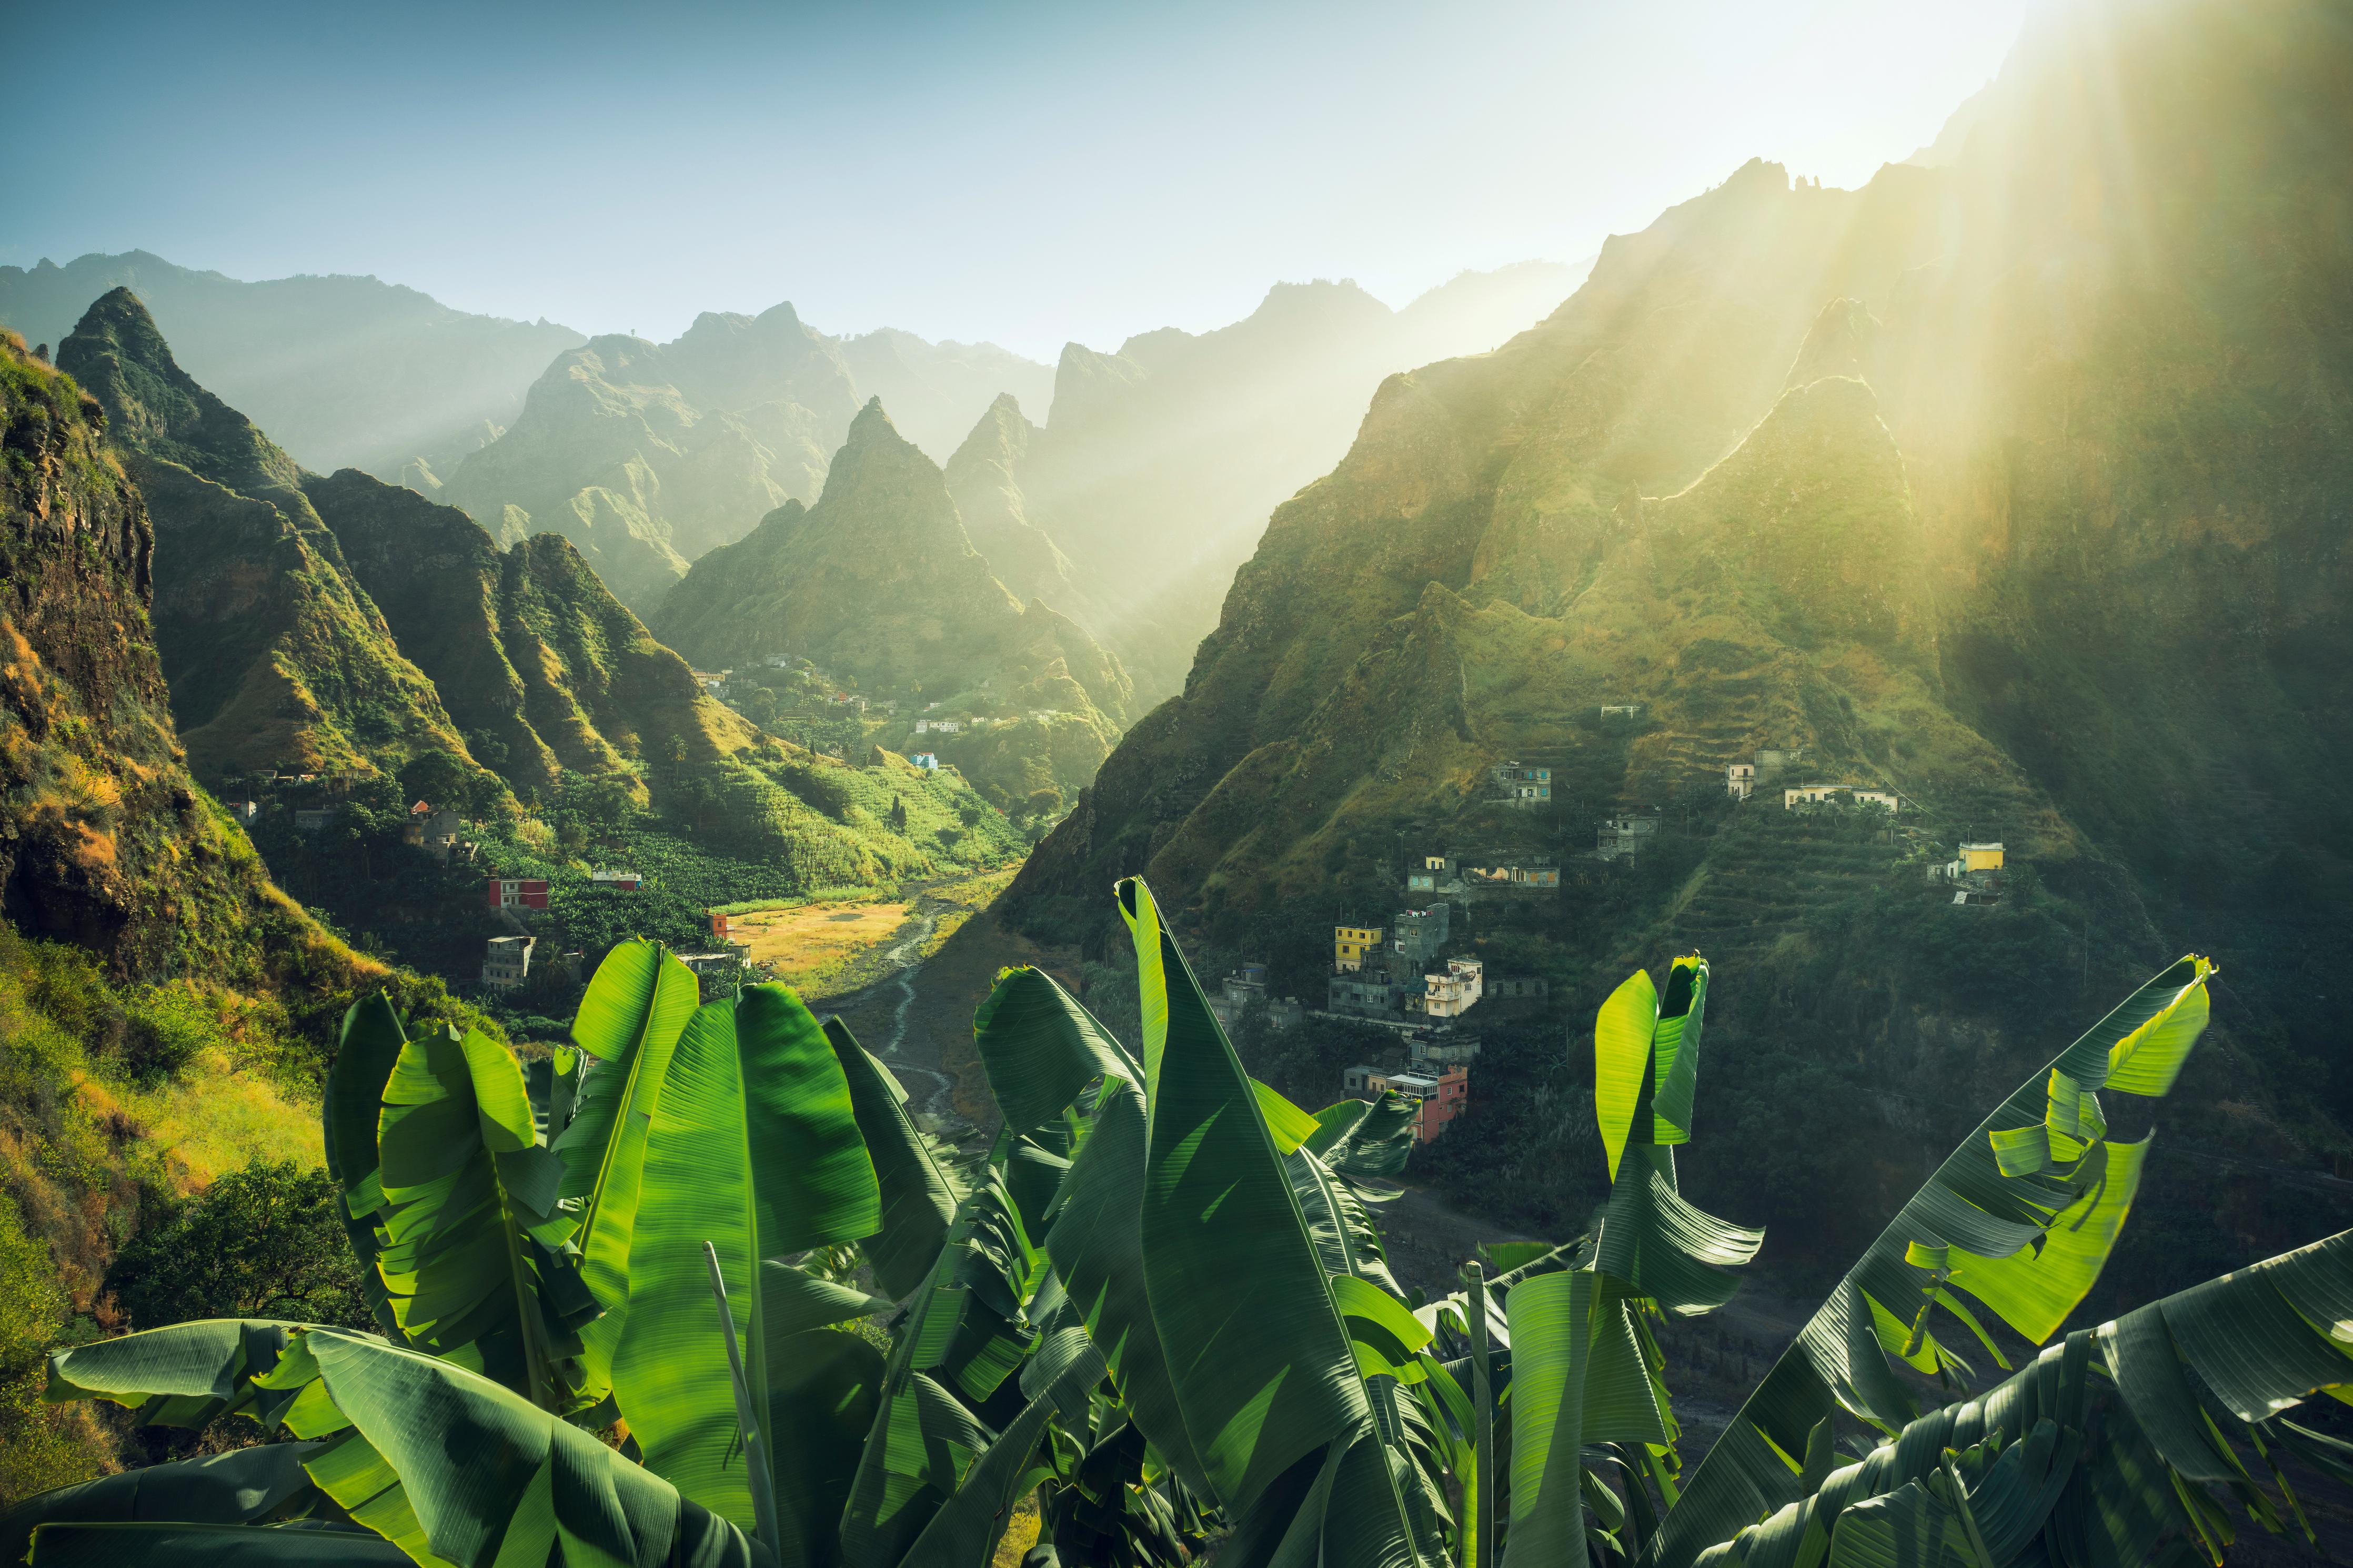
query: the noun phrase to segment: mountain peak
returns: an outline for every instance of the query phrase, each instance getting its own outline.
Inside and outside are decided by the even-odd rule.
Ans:
[[[855,453],[875,445],[893,444],[913,449],[900,434],[877,395],[868,399],[850,425],[844,446],[845,453]]]

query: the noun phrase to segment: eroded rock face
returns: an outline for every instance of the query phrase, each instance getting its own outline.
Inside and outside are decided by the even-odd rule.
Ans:
[[[121,974],[147,977],[200,968],[225,984],[259,976],[265,940],[329,985],[372,970],[331,943],[269,883],[249,847],[200,796],[177,741],[150,620],[154,534],[141,492],[107,441],[103,410],[65,374],[34,359],[11,334],[0,342],[0,913],[22,934],[83,945]]]
[[[2353,880],[2353,725],[2338,688],[2353,659],[2353,552],[2346,550],[2353,364],[2341,327],[2348,253],[2327,145],[2353,135],[2353,112],[2331,86],[2347,47],[2317,6],[2275,0],[2253,31],[2216,4],[2094,12],[2037,30],[1938,168],[1890,165],[1861,191],[1822,190],[1761,161],[1605,248],[1587,284],[1552,318],[1487,356],[1430,365],[1385,384],[1345,460],[1277,510],[1176,700],[1131,731],[1084,804],[1030,861],[1016,899],[1092,898],[1116,875],[1147,873],[1166,901],[1203,910],[1260,908],[1367,871],[1397,832],[1472,823],[1485,766],[1521,753],[1560,757],[1595,808],[1672,799],[1762,747],[1804,747],[1819,772],[1881,781],[1960,821],[1995,822],[2047,865],[2098,855],[2227,900],[2284,876],[2313,894]],[[1605,704],[1638,706],[1641,732],[1607,741],[1579,724]],[[2196,78],[2211,89],[2167,111],[2161,82]],[[2087,100],[2089,79],[2126,83],[2122,100]],[[1073,381],[1101,390],[1104,366],[1078,365]]]

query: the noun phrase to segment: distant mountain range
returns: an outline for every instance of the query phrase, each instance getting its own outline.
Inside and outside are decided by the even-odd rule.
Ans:
[[[503,426],[520,410],[523,391],[554,356],[582,342],[582,333],[549,321],[521,322],[458,311],[420,292],[368,277],[302,276],[252,283],[180,267],[142,250],[116,255],[87,254],[61,267],[45,259],[33,268],[0,267],[0,321],[34,343],[60,344],[96,300],[120,287],[135,291],[195,379],[250,415],[306,467],[323,472],[343,467],[395,468],[416,454],[479,445],[484,425]]]

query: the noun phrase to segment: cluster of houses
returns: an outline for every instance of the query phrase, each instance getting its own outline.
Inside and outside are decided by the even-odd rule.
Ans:
[[[1561,882],[1558,862],[1548,856],[1511,852],[1497,852],[1482,855],[1425,854],[1409,859],[1406,871],[1407,895],[1437,895],[1467,900],[1490,893],[1505,893],[1557,889]]]
[[[1451,933],[1451,904],[1441,900],[1423,908],[1398,911],[1388,927],[1342,925],[1335,927],[1333,968],[1328,979],[1324,1016],[1366,1020],[1412,1029],[1420,1026],[1451,1026],[1489,994],[1482,960],[1455,957],[1439,964],[1439,954]],[[1514,984],[1514,995],[1543,994],[1526,989],[1534,982]]]
[[[1245,962],[1225,978],[1219,992],[1206,999],[1212,1014],[1228,1031],[1236,1027],[1248,1011],[1263,1008],[1269,1027],[1279,1032],[1296,1026],[1305,1014],[1295,996],[1274,997],[1270,993],[1267,966],[1263,963]]]

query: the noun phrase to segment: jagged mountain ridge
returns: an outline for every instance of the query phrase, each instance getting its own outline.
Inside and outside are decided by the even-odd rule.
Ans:
[[[248,421],[196,384],[177,363],[142,303],[121,288],[96,302],[58,351],[58,363],[101,403],[156,523],[156,593],[153,616],[157,649],[171,684],[174,713],[198,776],[212,778],[263,768],[338,772],[397,766],[427,750],[466,757],[466,748],[428,680],[402,656],[381,616],[352,581],[337,542],[303,492],[300,468]]]
[[[1587,284],[1551,319],[1486,357],[1431,365],[1384,384],[1345,461],[1277,511],[1176,700],[1137,725],[1016,888],[1024,900],[1080,896],[1133,871],[1212,922],[1327,882],[1398,829],[1474,833],[1485,766],[1518,755],[1596,770],[1595,810],[1721,788],[1722,766],[1763,746],[1810,745],[1815,772],[1898,787],[1941,826],[1989,830],[2056,882],[2103,886],[2122,929],[2149,929],[2107,871],[2126,866],[2176,941],[2211,944],[2285,885],[2306,890],[2263,910],[2282,951],[2245,960],[2280,976],[2346,940],[2326,911],[2347,886],[2349,731],[2322,675],[2353,659],[2342,537],[2353,368],[2340,287],[2353,262],[2326,182],[2348,49],[2314,6],[2276,0],[2251,17],[2179,0],[2158,7],[2082,7],[2022,45],[1949,168],[1891,165],[1860,191],[1824,190],[1762,163],[1606,247]],[[1641,703],[1642,732],[1606,745],[1583,719],[1603,703]],[[1655,935],[1713,918],[1702,877]],[[2162,84],[2207,83],[2186,100]]]
[[[1248,556],[1271,510],[1345,453],[1371,394],[1385,375],[1430,360],[1487,350],[1546,315],[1575,289],[1585,267],[1526,262],[1490,273],[1466,273],[1395,310],[1350,282],[1278,283],[1247,319],[1200,335],[1167,328],[1131,337],[1113,354],[1070,343],[1056,368],[1052,406],[1013,469],[1027,517],[1073,561],[1085,595],[1098,605],[1089,627],[1116,647],[1152,699],[1176,690],[1236,566]]]
[[[560,769],[589,773],[629,771],[647,740],[665,745],[678,735],[691,762],[731,756],[754,743],[751,727],[703,693],[682,661],[655,642],[563,539],[540,534],[503,552],[470,518],[350,468],[329,479],[305,473],[261,432],[185,375],[136,297],[119,289],[93,307],[59,357],[110,408],[142,489],[159,518],[157,643],[199,775],[212,777],[290,763],[309,771],[394,771],[423,751],[438,751],[498,773],[516,790],[549,788]]]
[[[1088,742],[1054,747],[1053,780],[1074,794],[1128,721],[1134,689],[1120,662],[1059,607],[1009,590],[972,540],[941,468],[899,434],[877,398],[853,422],[814,508],[787,500],[743,540],[705,554],[664,601],[651,623],[664,639],[708,667],[801,658],[866,690],[917,693],[934,700],[986,689],[1014,710],[1050,710],[1077,719]],[[998,536],[1019,527],[1017,509],[997,519]]]
[[[553,356],[582,342],[582,334],[559,324],[510,321],[456,310],[417,290],[366,277],[296,277],[252,283],[181,267],[142,250],[117,255],[87,254],[59,267],[45,259],[32,268],[0,267],[0,321],[34,341],[60,345],[95,300],[120,287],[138,293],[195,379],[253,417],[303,464],[324,471],[343,466],[396,467],[416,452],[442,450],[468,428],[512,421],[526,389]]]
[[[533,386],[512,426],[443,474],[426,468],[404,472],[403,481],[465,510],[505,538],[533,529],[559,531],[575,541],[624,602],[649,612],[696,558],[736,540],[788,498],[813,504],[858,407],[879,390],[916,416],[933,441],[959,431],[1007,385],[1035,385],[1047,372],[993,345],[935,344],[891,330],[838,341],[805,324],[787,302],[754,317],[706,312],[677,341],[661,346],[627,336],[601,337],[558,359]]]

